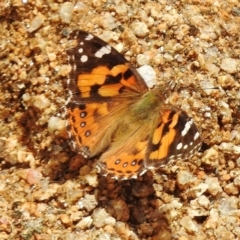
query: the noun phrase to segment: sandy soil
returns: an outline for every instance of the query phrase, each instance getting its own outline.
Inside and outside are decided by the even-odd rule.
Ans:
[[[240,4],[238,0],[178,1],[128,1],[94,0],[77,2],[47,1],[0,1],[0,142],[0,239],[35,239],[39,240],[58,239],[78,240],[93,239],[148,239],[211,240],[240,239],[240,204],[239,200],[240,180],[240,83]],[[66,126],[64,107],[68,97],[66,81],[70,68],[66,56],[67,37],[71,30],[80,28],[88,31],[102,38],[122,53],[135,66],[149,65],[154,69],[158,82],[164,86],[171,102],[185,111],[193,118],[200,130],[203,141],[202,150],[191,159],[170,164],[154,173],[148,172],[136,180],[118,181],[104,177],[93,171],[96,160],[87,160],[70,149]],[[170,82],[175,86],[172,92],[168,90]]]

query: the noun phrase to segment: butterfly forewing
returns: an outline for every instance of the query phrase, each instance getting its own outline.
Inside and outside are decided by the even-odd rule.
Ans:
[[[82,101],[99,101],[103,100],[106,101],[106,98],[117,96],[124,92],[136,92],[140,93],[147,90],[147,87],[144,81],[139,80],[139,76],[135,77],[137,73],[130,65],[125,58],[112,47],[99,38],[81,30],[77,30],[70,33],[69,39],[72,39],[71,47],[67,51],[69,58],[69,62],[72,68],[72,69],[69,75],[69,88],[72,94],[72,99],[78,101],[80,97]]]

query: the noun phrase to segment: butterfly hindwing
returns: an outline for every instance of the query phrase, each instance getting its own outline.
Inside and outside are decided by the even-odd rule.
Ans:
[[[150,135],[149,135],[151,128],[153,120],[149,119],[136,120],[129,112],[129,114],[125,114],[121,120],[121,124],[113,135],[114,137],[111,142],[107,150],[101,156],[99,161],[98,166],[101,170],[102,174],[106,175],[109,174],[116,178],[126,179],[129,178],[135,178],[146,171],[145,165],[146,159],[146,152],[149,140]],[[130,107],[130,113],[132,110]]]

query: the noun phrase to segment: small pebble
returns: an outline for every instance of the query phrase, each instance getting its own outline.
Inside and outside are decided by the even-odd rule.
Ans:
[[[223,59],[220,66],[221,68],[222,69],[228,73],[232,74],[237,72],[238,70],[239,72],[240,64],[240,60],[238,59],[228,58],[224,58],[226,59]]]
[[[76,226],[76,229],[80,229],[79,228],[83,230],[91,227],[93,222],[93,220],[91,216],[86,216],[88,217],[84,217],[76,224],[75,228]]]
[[[30,24],[30,27],[28,29],[29,32],[32,32],[36,30],[41,27],[42,24],[44,23],[45,19],[44,15],[43,15],[39,13],[32,19],[32,20]]]
[[[219,183],[218,178],[214,177],[208,177],[205,182],[207,185],[208,183],[208,191],[211,195],[215,196],[219,193],[223,191]]]
[[[72,16],[73,10],[74,8],[73,3],[69,2],[63,2],[65,3],[61,4],[59,11],[59,14],[61,19],[63,23],[70,23]]]
[[[92,211],[98,204],[98,202],[95,196],[95,195],[86,194],[81,200],[79,200],[78,204],[80,209],[84,208],[88,211]]]
[[[208,209],[209,205],[210,207],[210,202],[208,198],[204,195],[201,195],[197,200],[200,206],[205,207],[203,208]]]
[[[156,82],[156,74],[155,70],[150,66],[148,65],[144,65],[140,67],[137,70],[141,76],[142,76],[146,83],[149,88],[153,88],[151,87],[155,86]]]
[[[134,21],[136,22],[133,22],[131,26],[132,30],[135,34],[136,36],[141,37],[145,37],[149,32],[149,30],[147,26],[144,22]]]
[[[191,183],[195,180],[193,176],[190,172],[186,171],[179,171],[177,175],[177,184],[180,189],[184,189],[189,188]]]
[[[34,106],[40,109],[43,109],[49,107],[51,103],[49,99],[47,98],[46,97],[44,94],[40,94],[42,95],[38,95],[34,97],[33,104]]]
[[[192,220],[189,216],[187,216],[183,217],[180,221],[180,224],[185,228],[187,232],[193,234],[197,234],[198,232],[198,228],[197,226]]]

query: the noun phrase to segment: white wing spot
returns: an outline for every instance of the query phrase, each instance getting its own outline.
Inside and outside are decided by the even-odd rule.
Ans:
[[[119,159],[118,158],[115,162],[116,165],[120,163],[122,161]]]
[[[85,39],[85,40],[89,41],[89,40],[93,39],[94,36],[92,34],[88,34]]]
[[[86,126],[86,122],[81,122],[80,125],[81,127],[85,127]]]
[[[200,135],[199,132],[197,132],[194,137],[194,140],[198,139]]]
[[[188,147],[188,145],[184,145],[184,147],[182,148],[187,149]]]
[[[188,132],[192,125],[193,121],[192,118],[190,121],[186,122],[185,126],[181,133],[182,136],[185,136]]]
[[[182,143],[179,143],[176,148],[178,150],[180,150],[182,147],[183,146]]]
[[[78,51],[80,53],[84,52],[83,51],[83,48],[79,48]]]
[[[69,77],[67,80],[67,84],[69,85],[71,80]]]
[[[85,116],[87,115],[86,112],[81,112],[80,115],[81,118],[87,117]]]
[[[135,160],[133,161],[132,161],[131,165],[134,166],[136,165],[137,161]]]
[[[91,135],[91,131],[89,130],[88,129],[85,133],[85,136],[88,137]]]
[[[123,167],[127,167],[128,163],[126,161],[123,165]]]
[[[85,62],[89,59],[88,58],[86,55],[82,55],[80,60],[82,61],[80,62]]]
[[[84,45],[84,42],[81,42],[78,44],[83,45]]]
[[[95,57],[99,58],[103,58],[101,57],[105,54],[109,54],[111,51],[111,46],[107,45],[105,46],[104,46],[95,53]]]

